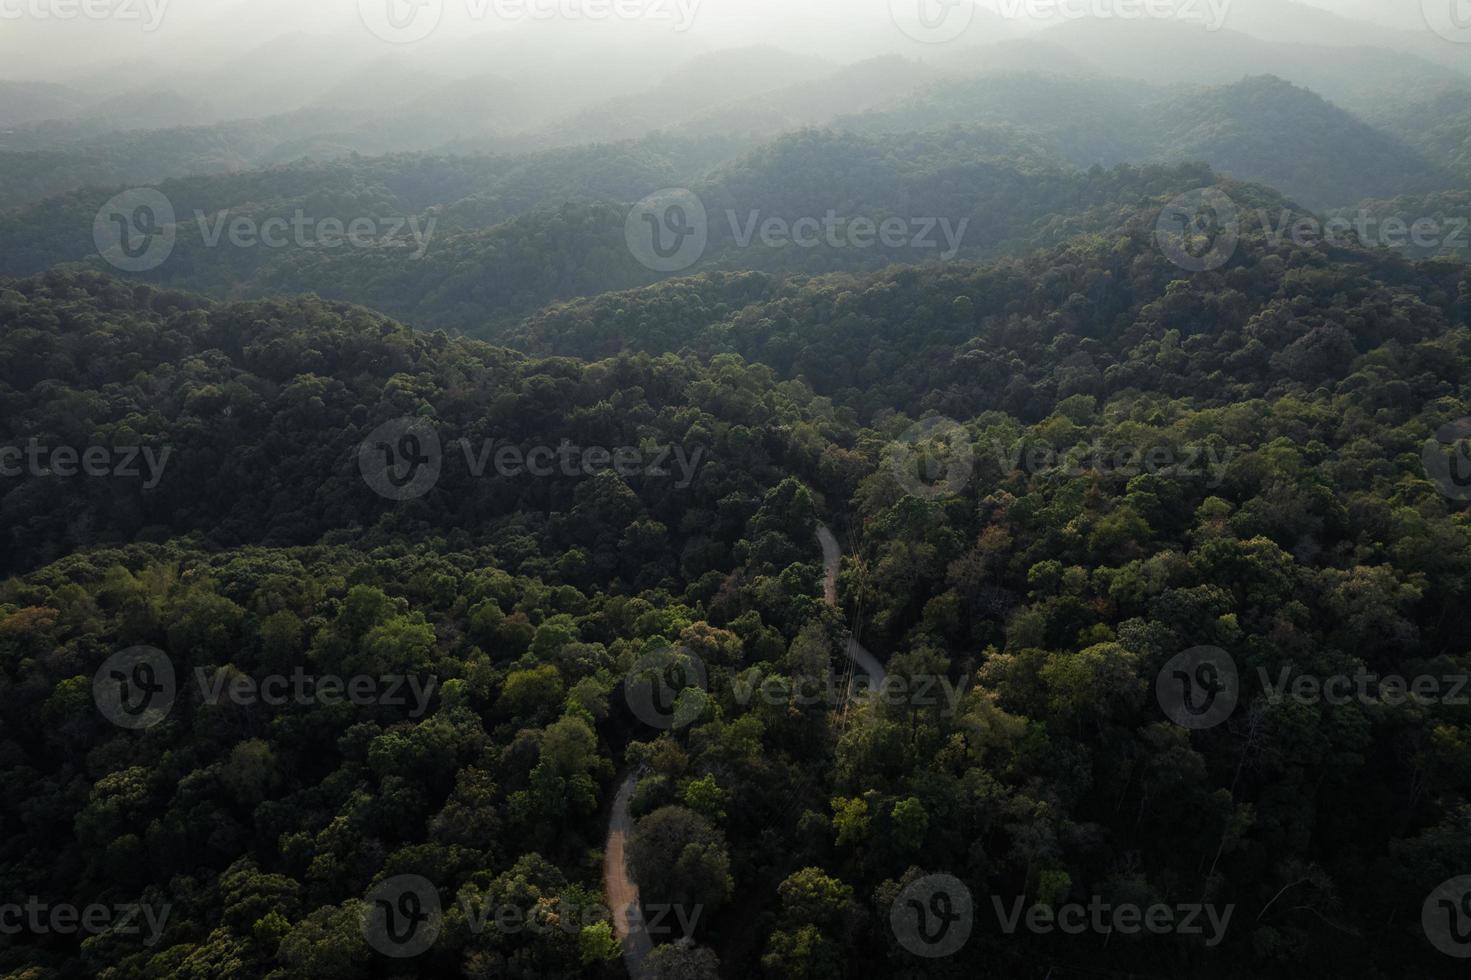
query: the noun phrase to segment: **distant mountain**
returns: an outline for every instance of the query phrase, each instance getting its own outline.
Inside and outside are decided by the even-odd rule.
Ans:
[[[915,90],[938,77],[939,72],[922,62],[889,55],[845,66],[821,77],[710,106],[688,116],[668,122],[663,129],[684,136],[770,136],[807,126],[828,124],[841,114],[859,112],[893,99],[896,94]]]
[[[205,125],[283,115],[322,106],[368,114],[350,123],[388,125],[412,105],[424,108],[423,98],[439,94],[444,105],[461,104],[451,86],[491,75],[516,79],[519,93],[513,109],[535,127],[602,101],[647,90],[679,66],[710,52],[707,44],[666,29],[620,25],[590,31],[586,25],[550,31],[533,19],[499,30],[433,40],[388,54],[354,19],[336,31],[279,33],[256,43],[231,45],[209,58],[187,45],[165,57],[108,63],[78,76],[69,86],[77,95],[47,110],[14,114],[18,123],[54,119],[83,120],[99,115],[88,111],[104,105],[125,106],[123,113],[106,115],[113,129]],[[690,83],[730,88],[743,94],[760,89],[749,81],[773,74],[766,86],[777,87],[804,76],[783,76],[774,58],[741,61]],[[484,105],[465,119],[505,115],[504,108]],[[449,114],[447,108],[432,112],[441,121]],[[831,69],[820,61],[812,76]],[[464,129],[445,124],[442,128],[463,135]],[[780,54],[790,62],[805,60],[796,55]]]
[[[1363,20],[1293,0],[1231,0],[1227,8],[1226,25],[1229,30],[1276,42],[1303,45],[1341,47],[1374,47],[1394,50],[1462,72],[1471,72],[1471,50],[1448,42],[1428,29],[1418,2],[1399,7],[1408,15],[1401,19],[1399,28]],[[1394,4],[1382,4],[1384,8],[1396,9]]]
[[[322,133],[333,119],[332,113],[302,112],[261,120],[159,130],[144,129],[113,131],[98,123],[47,124],[34,129],[0,133],[0,211],[32,204],[42,199],[87,187],[111,190],[95,200],[99,203],[121,186],[151,184],[168,177],[185,174],[204,175],[243,170],[275,162],[271,156],[283,147],[293,147],[292,160],[318,149],[319,159],[348,154],[354,147],[338,146],[330,153],[321,153]]]
[[[1402,139],[1374,128],[1317,95],[1273,76],[1250,78],[1228,85],[1179,91],[1111,78],[984,74],[936,84],[884,108],[840,120],[843,126],[868,134],[963,124],[1007,124],[1034,135],[1041,146],[1078,166],[1148,161],[1198,161],[1243,180],[1267,184],[1312,207],[1351,204],[1362,198],[1390,196],[1407,190],[1422,191],[1447,186],[1448,175]]]
[[[678,141],[650,141],[561,151],[532,158],[487,159],[400,157],[161,183],[178,217],[177,241],[166,262],[138,278],[230,296],[311,293],[375,306],[418,326],[493,335],[501,324],[554,301],[651,283],[663,277],[637,261],[625,239],[630,203],[664,186],[691,186],[705,204],[708,242],[694,269],[826,273],[1021,253],[1081,234],[1111,230],[1143,200],[1171,197],[1215,180],[1209,170],[1196,166],[1079,171],[1057,164],[1013,127],[978,127],[869,137],[811,130],[786,136],[701,179],[699,154]],[[88,191],[0,217],[0,274],[26,274],[64,260],[101,264],[92,235],[93,218],[108,193]],[[288,220],[297,213],[340,220],[376,216],[389,228],[364,248],[323,248],[314,240],[284,248],[242,247],[206,238],[207,227],[224,219]],[[806,222],[837,229],[806,245],[761,233],[771,219],[792,230]],[[901,229],[861,240],[864,221]],[[410,236],[433,222],[423,242]]]
[[[83,94],[65,86],[35,82],[0,81],[0,127],[10,127],[50,119],[66,117],[75,113],[87,100]]]
[[[1383,111],[1367,116],[1370,121],[1410,143],[1432,160],[1471,181],[1471,101],[1466,90],[1459,87],[1426,87],[1416,100],[1385,107]]]
[[[1416,150],[1397,137],[1382,133],[1313,93],[1274,77],[1267,76],[1180,97],[1161,107],[1158,152],[1163,160],[1203,160],[1219,171],[1278,188],[1312,208],[1447,186],[1448,178]]]
[[[1097,65],[1066,47],[1035,34],[1024,38],[999,41],[989,40],[984,44],[961,47],[932,60],[938,67],[966,76],[982,73],[1024,73],[1090,76],[1102,73]]]
[[[443,74],[425,70],[392,58],[381,58],[367,64],[331,85],[311,100],[312,104],[319,107],[355,110],[380,109],[422,98],[446,86],[452,80]]]
[[[814,57],[796,55],[774,47],[764,46],[721,51],[704,55],[682,65],[659,82],[654,88],[595,104],[559,121],[539,138],[554,141],[596,142],[605,140],[636,138],[654,130],[674,130],[682,120],[711,107],[787,87],[804,85],[832,72],[833,64]]]
[[[1106,165],[1137,159],[1152,152],[1155,125],[1144,105],[1165,98],[1165,92],[1118,79],[1098,77],[1084,79],[1026,73],[984,73],[944,79],[874,110],[838,119],[837,126],[862,133],[878,134],[974,125],[1006,125],[1023,130],[1060,158],[1079,166]]]
[[[103,127],[110,132],[148,130],[161,130],[210,125],[217,117],[217,111],[206,98],[193,97],[173,89],[116,95],[98,102],[90,102],[71,117],[83,123]]]
[[[1358,47],[1267,40],[1230,29],[1211,32],[1203,27],[1177,21],[1130,21],[1089,19],[1065,23],[1036,34],[1035,43],[1047,45],[1036,49],[1036,70],[1051,71],[1057,47],[1106,74],[1156,85],[1205,85],[1234,83],[1246,76],[1272,74],[1308,88],[1353,112],[1367,112],[1389,101],[1411,100],[1430,86],[1458,87],[1471,94],[1471,76],[1436,62],[1369,41]]]
[[[308,162],[242,172],[177,178],[159,182],[180,221],[192,226],[196,211],[210,216],[224,211],[251,216],[287,214],[301,207],[318,217],[376,214],[387,217],[430,212],[441,232],[483,231],[539,208],[550,208],[566,202],[633,201],[657,187],[695,181],[714,164],[710,142],[663,140],[564,149],[522,156],[448,156],[404,155]],[[91,226],[96,212],[117,190],[106,185],[72,192],[0,217],[0,236],[8,240],[0,256],[0,273],[82,259],[93,249]],[[41,166],[48,162],[46,150],[0,156],[0,173],[13,173],[19,160]],[[232,265],[216,258],[201,264],[228,272]],[[219,148],[221,169],[230,169],[227,143]],[[210,147],[200,142],[188,148],[202,159]],[[11,189],[19,177],[0,182],[0,195]],[[263,261],[270,250],[253,250],[255,259]]]
[[[330,38],[305,34],[292,34],[278,37],[232,59],[201,69],[176,73],[166,79],[167,87],[182,93],[201,93],[213,108],[216,121],[256,118],[290,112],[313,104],[320,95],[334,90],[354,76],[358,63],[323,54],[334,49]],[[154,90],[165,86],[153,85]]]
[[[170,75],[171,88],[116,94],[101,102],[83,92],[55,87],[17,87],[12,131],[0,130],[0,152],[30,154],[8,158],[0,173],[0,210],[91,184],[107,186],[153,182],[167,177],[287,163],[301,159],[330,160],[356,153],[371,155],[441,149],[447,152],[501,154],[632,139],[657,130],[677,130],[680,121],[775,90],[792,105],[791,125],[825,121],[840,111],[867,107],[887,85],[910,88],[929,71],[914,63],[885,63],[838,78],[831,63],[769,47],[734,49],[681,60],[652,90],[606,98],[652,77],[646,60],[611,49],[575,64],[579,45],[567,41],[557,49],[570,61],[518,66],[527,52],[514,52],[512,37],[459,41],[447,47],[445,65],[384,57],[353,67],[297,71],[301,59],[320,61],[320,47],[290,37],[273,46],[266,71],[255,65],[228,85],[220,73]],[[722,124],[708,119],[699,129],[704,135],[725,138]],[[746,136],[747,144],[788,127],[780,124]],[[238,119],[249,105],[271,110]],[[456,76],[468,64],[478,69],[474,75]],[[473,50],[496,57],[468,59]]]

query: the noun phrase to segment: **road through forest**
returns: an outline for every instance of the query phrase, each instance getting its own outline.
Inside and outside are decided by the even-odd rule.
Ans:
[[[837,607],[837,579],[842,557],[842,551],[836,538],[826,525],[818,525],[817,536],[823,553],[824,573],[824,598],[828,605]],[[846,654],[851,661],[868,675],[874,688],[881,685],[886,677],[885,669],[875,657],[862,646],[855,635],[850,635],[847,642]]]
[[[629,806],[637,779],[637,774],[627,773],[619,786],[612,807],[605,846],[603,871],[606,902],[613,915],[615,931],[622,947],[625,965],[632,980],[640,980],[644,973],[645,959],[652,950],[652,943],[638,910],[638,887],[629,874],[625,850],[633,826]],[[837,607],[837,579],[842,556],[841,546],[827,525],[818,525],[817,536],[823,557],[824,573],[824,599],[828,605]],[[845,653],[848,658],[868,675],[873,686],[882,684],[886,671],[876,658],[860,644],[855,636],[849,636]]]
[[[643,974],[644,960],[652,950],[652,942],[644,925],[638,905],[638,887],[629,874],[625,849],[632,827],[629,805],[637,780],[637,774],[629,773],[623,780],[614,799],[605,846],[603,871],[606,902],[612,913],[615,931],[623,950],[624,961],[632,980],[638,980]]]

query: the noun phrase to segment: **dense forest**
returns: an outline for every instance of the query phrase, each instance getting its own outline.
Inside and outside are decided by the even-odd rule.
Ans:
[[[414,873],[473,903],[514,895],[556,911],[595,902],[598,820],[619,768],[646,767],[633,804],[648,832],[701,841],[698,873],[668,886],[704,909],[695,937],[722,957],[758,956],[777,975],[905,954],[867,944],[878,908],[914,867],[946,867],[997,894],[1211,896],[1254,912],[1291,884],[1296,904],[1225,937],[1240,972],[1313,962],[1327,975],[1380,949],[1417,957],[1392,910],[1454,871],[1468,788],[1456,760],[1464,709],[1283,708],[1256,691],[1234,726],[1195,739],[1163,720],[1146,692],[1161,663],[1191,645],[1219,644],[1255,671],[1461,671],[1471,537],[1421,465],[1419,447],[1464,398],[1471,278],[1464,267],[1278,247],[1253,239],[1226,270],[1185,282],[1142,235],[1072,244],[1025,262],[789,282],[754,273],[685,279],[547,314],[526,328],[531,355],[407,329],[361,309],[311,301],[223,304],[75,271],[13,281],[3,295],[8,439],[173,448],[157,486],[120,479],[101,489],[38,478],[5,499],[13,580],[6,590],[8,800],[29,800],[6,847],[7,878],[54,895],[187,895],[155,950],[95,949],[75,968],[124,975],[357,975],[351,903],[381,876]],[[174,717],[138,736],[97,719],[53,727],[87,691],[90,658],[140,644],[168,651],[178,675],[255,674],[296,664],[437,680],[426,714],[219,708],[182,683]],[[380,422],[400,415],[430,419],[447,447],[460,437],[614,445],[672,443],[704,461],[687,488],[670,478],[479,479],[450,452],[439,485],[419,500],[385,503],[359,476],[354,448]],[[965,692],[954,715],[912,705],[855,707],[838,728],[823,707],[740,701],[745,671],[799,686],[836,668],[846,627],[860,612],[867,640],[900,676],[941,676]],[[614,694],[641,652],[660,642],[692,647],[711,673],[694,723],[659,736],[634,730]],[[959,420],[977,449],[974,478],[954,497],[906,494],[884,451],[914,420],[935,411]],[[533,976],[612,968],[606,932],[591,926],[550,949],[474,933],[450,911],[431,966],[503,961]],[[1097,446],[1210,450],[1198,472],[1025,471],[1006,459]],[[821,604],[816,521],[863,530],[842,576],[845,615]],[[1020,945],[980,936],[954,966],[1005,955],[1022,971],[1087,962],[1041,938]],[[1175,944],[1118,949],[1120,964],[1235,975],[1210,948]],[[796,908],[740,913],[771,891]],[[1283,856],[1289,839],[1335,843]],[[1346,937],[1333,924],[1387,922]]]
[[[656,980],[1443,978],[1471,954],[1471,284],[1471,62],[1413,36],[1285,2],[1275,27],[1251,29],[1268,0],[1242,0],[1237,32],[1080,20],[1026,35],[978,10],[987,46],[916,42],[844,59],[761,46],[700,51],[672,40],[454,39],[424,58],[324,62],[308,34],[285,36],[232,62],[157,71],[119,94],[91,81],[0,80],[0,778],[0,980],[406,980],[410,978]]]

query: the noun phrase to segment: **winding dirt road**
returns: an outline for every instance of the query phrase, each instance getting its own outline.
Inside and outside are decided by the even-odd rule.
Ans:
[[[606,904],[612,913],[615,932],[622,947],[624,963],[632,980],[640,980],[644,975],[646,957],[651,953],[653,946],[639,910],[639,890],[628,871],[625,847],[633,827],[629,806],[638,775],[630,772],[623,779],[613,801],[604,852],[603,873]],[[822,551],[824,567],[824,598],[828,605],[837,606],[837,579],[843,553],[838,541],[826,525],[818,525],[817,536]],[[845,652],[849,659],[869,676],[874,685],[881,684],[886,676],[884,666],[851,635]]]
[[[628,873],[625,847],[633,825],[628,806],[637,781],[637,774],[630,773],[623,780],[614,799],[605,847],[603,871],[606,903],[613,915],[614,929],[623,950],[623,957],[631,979],[638,980],[643,975],[645,959],[653,948],[638,906],[639,888]]]
[[[829,606],[837,606],[837,579],[842,557],[840,545],[827,525],[819,525],[817,531],[818,540],[822,550],[824,566],[824,599]],[[885,669],[879,661],[860,644],[856,636],[849,636],[845,653],[849,659],[869,676],[874,686],[883,684],[886,674]]]

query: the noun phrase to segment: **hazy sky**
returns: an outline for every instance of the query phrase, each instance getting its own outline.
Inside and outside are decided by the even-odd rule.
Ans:
[[[323,58],[350,58],[385,53],[422,55],[447,42],[479,33],[520,29],[544,37],[598,32],[600,37],[629,36],[638,31],[676,31],[694,47],[769,43],[838,60],[852,60],[888,49],[902,51],[914,42],[895,27],[894,9],[964,0],[0,0],[0,76],[12,80],[69,78],[84,70],[142,61],[156,68],[206,65],[240,56],[280,35],[296,32],[331,35],[333,46],[323,51]],[[1420,0],[1315,0],[1315,4],[1410,27],[1418,16]],[[962,41],[983,42],[1036,27],[1027,18],[1037,0],[984,0],[982,8],[1008,4],[1010,20],[974,22]],[[387,44],[370,30],[368,21],[405,41],[402,25],[434,25],[429,37],[409,43]],[[119,88],[129,88],[130,73],[120,68]],[[589,12],[566,16],[568,7]]]
[[[833,55],[866,42],[871,47],[894,28],[887,0],[0,0],[0,77],[57,77],[75,66],[141,58],[189,63],[242,53],[279,35],[295,32],[330,34],[337,45],[325,57],[349,55],[358,51],[413,54],[435,44],[480,33],[514,30],[575,34],[595,30],[608,37],[643,30],[678,32],[692,42],[718,46],[766,42]],[[418,22],[435,25],[429,37],[409,43],[388,44],[373,34],[365,20],[393,29],[392,15],[401,23]],[[105,16],[63,15],[88,6]],[[589,13],[567,15],[568,8]]]

